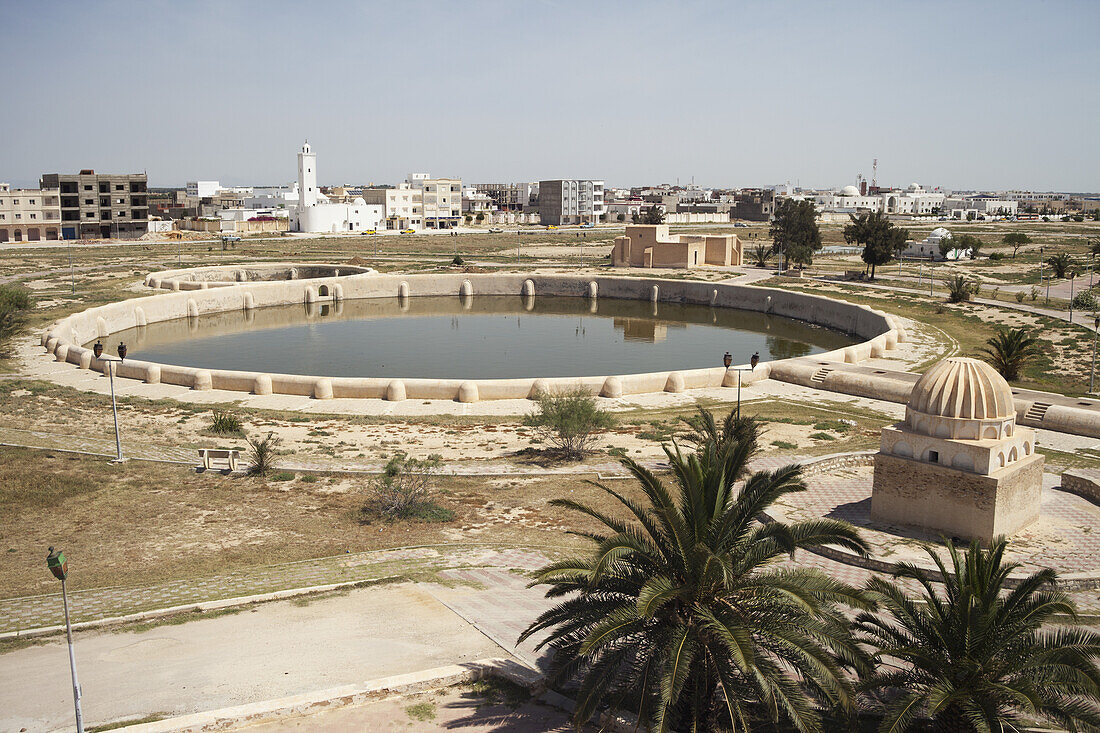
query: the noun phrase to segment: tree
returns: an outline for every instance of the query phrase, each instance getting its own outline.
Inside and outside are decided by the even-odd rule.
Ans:
[[[1044,629],[1047,624],[1077,623],[1075,603],[1055,586],[1057,573],[1047,568],[1030,575],[1009,591],[1007,579],[1020,565],[1004,561],[1005,540],[998,537],[986,551],[975,540],[964,553],[947,541],[950,569],[932,549],[927,550],[945,581],[942,588],[932,584],[926,573],[908,562],[895,567],[894,577],[922,588],[919,599],[910,598],[899,583],[874,576],[865,589],[880,599],[884,613],[859,612],[854,622],[855,634],[880,666],[861,680],[860,688],[879,700],[885,715],[879,730],[897,732],[929,729],[956,732],[1024,730],[1030,719],[1040,718],[1066,730],[1096,730],[1100,723],[1100,673],[1094,660],[1100,655],[1100,633],[1067,626]]]
[[[941,255],[946,259],[952,251],[958,252],[956,259],[961,258],[963,254],[969,251],[969,255],[972,260],[976,258],[983,244],[981,240],[974,235],[966,234],[962,234],[957,236],[946,237],[941,240],[939,247]]]
[[[696,415],[680,418],[686,427],[685,431],[679,435],[680,439],[699,448],[711,443],[722,449],[727,444],[733,442],[743,443],[752,446],[750,456],[757,451],[762,430],[760,423],[754,416],[738,416],[736,410],[730,411],[720,424],[711,411],[698,407]]]
[[[986,340],[986,346],[981,349],[983,359],[1007,380],[1012,381],[1018,379],[1020,369],[1027,361],[1040,353],[1039,340],[1028,328],[999,329],[996,335]]]
[[[249,446],[248,453],[249,468],[248,473],[254,476],[265,477],[274,468],[276,452],[281,441],[280,437],[275,435],[274,432],[270,432],[262,439],[248,437],[247,442]]]
[[[665,219],[665,214],[658,206],[654,205],[645,209],[643,223],[651,225],[659,225],[664,223]]]
[[[619,222],[624,222],[626,218],[624,213],[620,213],[616,215],[616,220]]]
[[[538,429],[549,443],[566,458],[576,460],[584,458],[596,431],[612,427],[616,423],[613,415],[601,409],[593,395],[581,387],[569,391],[557,393],[541,392],[536,395],[536,411],[524,418],[524,425]]]
[[[761,243],[756,245],[751,251],[751,252],[755,265],[762,268],[767,266],[767,263],[773,253],[771,246]]]
[[[1061,252],[1048,258],[1047,262],[1052,268],[1054,277],[1060,279],[1065,278],[1073,263],[1072,259],[1064,252]]]
[[[777,251],[790,262],[802,265],[812,264],[813,254],[822,247],[820,231],[816,220],[817,215],[813,202],[806,200],[783,199],[775,208],[772,222],[769,231]]]
[[[948,290],[948,300],[952,303],[958,303],[969,302],[973,293],[973,287],[962,274],[954,276],[946,281]]]
[[[27,314],[34,308],[34,303],[30,295],[30,291],[22,286],[7,284],[0,286],[0,356],[6,353],[5,347],[10,339],[21,332],[26,322]]]
[[[1012,232],[1004,235],[1002,243],[1012,246],[1012,256],[1015,260],[1019,248],[1023,245],[1028,244],[1033,240],[1025,233],[1021,232]]]
[[[862,671],[862,657],[850,641],[840,603],[869,609],[863,594],[811,567],[776,565],[798,549],[835,545],[863,555],[867,547],[853,527],[837,520],[761,524],[756,518],[775,501],[805,489],[798,465],[748,475],[739,491],[734,484],[747,473],[746,461],[756,448],[752,441],[735,439],[719,444],[705,436],[695,452],[684,455],[676,444],[665,448],[674,479],[671,486],[632,459],[622,460],[645,496],[640,501],[602,484],[594,484],[626,512],[621,517],[570,499],[556,498],[550,503],[594,518],[601,530],[581,533],[592,543],[592,552],[549,564],[536,573],[536,582],[550,586],[546,596],[564,600],[537,618],[520,636],[521,641],[548,629],[549,635],[539,646],[551,646],[550,685],[577,683],[574,723],[581,727],[605,704],[629,710],[644,728],[656,731],[750,730],[759,721],[792,724],[800,731],[822,731],[817,702],[842,712],[852,712],[854,687],[845,666]]]
[[[904,248],[908,235],[906,230],[896,228],[885,213],[876,211],[858,216],[850,215],[851,222],[844,228],[844,236],[846,243],[863,245],[862,260],[870,266],[870,278],[874,279],[877,266],[887,264],[896,255],[900,248]]]

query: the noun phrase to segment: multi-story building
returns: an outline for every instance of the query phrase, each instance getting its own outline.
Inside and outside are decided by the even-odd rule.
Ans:
[[[407,176],[407,183],[412,187],[420,190],[422,194],[422,215],[424,226],[428,228],[450,228],[458,225],[462,217],[462,179],[438,178],[433,179],[426,173],[414,173]]]
[[[520,212],[537,205],[537,197],[538,185],[534,183],[524,183],[495,184],[476,184],[472,187],[479,192],[488,195],[492,200],[497,209],[504,211],[515,211]]]
[[[730,219],[739,219],[751,221],[768,221],[773,213],[776,194],[774,190],[764,189],[744,189],[734,194],[730,211]]]
[[[46,174],[41,177],[40,187],[44,189],[59,189],[62,239],[86,238],[111,238],[134,239],[146,234],[148,227],[148,191],[146,174],[97,174],[92,170],[86,169],[77,174]]]
[[[362,196],[367,204],[383,206],[385,229],[401,231],[408,229],[418,230],[422,228],[422,191],[406,183],[401,183],[395,188],[373,188],[363,189]]]
[[[473,186],[463,187],[462,198],[462,211],[466,214],[476,215],[480,214],[483,215],[494,211],[496,207],[492,198],[486,193],[479,191]]]
[[[0,242],[10,242],[52,240],[59,239],[60,215],[60,198],[57,189],[12,189],[8,183],[0,183]]]
[[[604,199],[604,180],[555,179],[539,181],[538,207],[541,223],[548,225],[595,223],[601,220],[607,211]]]

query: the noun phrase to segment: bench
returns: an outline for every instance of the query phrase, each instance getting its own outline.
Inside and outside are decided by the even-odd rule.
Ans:
[[[237,470],[237,465],[240,458],[240,451],[236,450],[218,449],[199,449],[199,454],[202,464],[203,470],[220,469],[228,469],[228,471],[233,472]],[[216,460],[221,465],[215,465]]]

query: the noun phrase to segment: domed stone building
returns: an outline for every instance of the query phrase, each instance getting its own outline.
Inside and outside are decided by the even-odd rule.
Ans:
[[[903,422],[883,429],[880,452],[875,457],[871,518],[877,522],[917,527],[948,536],[988,541],[999,535],[1010,535],[1039,518],[1044,458],[1035,453],[1035,431],[1017,425],[1012,391],[1006,380],[984,361],[954,356],[934,365],[914,385]]]

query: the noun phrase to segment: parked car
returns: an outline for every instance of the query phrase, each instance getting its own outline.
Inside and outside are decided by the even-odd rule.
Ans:
[[[503,233],[503,229],[499,228],[489,228],[488,232],[491,233]]]
[[[594,223],[590,222],[588,222],[581,225],[580,228],[587,229],[593,228],[595,227]]]
[[[414,234],[415,230],[410,228],[408,229],[403,230],[399,233],[404,234]]]
[[[547,225],[546,229],[549,230],[557,229],[559,228],[555,225]]]
[[[376,235],[377,233],[378,232],[374,229],[370,229],[372,230],[366,230],[364,233],[367,235]]]

